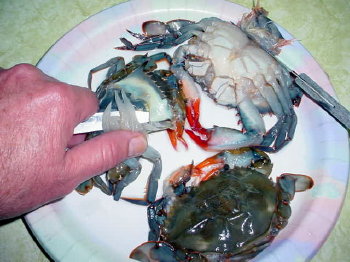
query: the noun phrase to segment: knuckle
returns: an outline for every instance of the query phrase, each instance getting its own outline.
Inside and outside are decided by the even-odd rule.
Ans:
[[[66,84],[58,82],[51,84],[50,88],[45,89],[45,95],[49,96],[51,102],[57,105],[64,105],[69,106],[69,102],[72,98],[72,94],[71,94],[69,86]]]
[[[39,68],[38,70],[35,66],[28,64],[18,64],[9,69],[8,70],[8,71],[12,76],[17,77],[32,77],[39,74]]]
[[[33,107],[42,112],[46,112],[45,115],[47,117],[59,118],[57,120],[63,121],[67,118],[69,114],[72,109],[73,103],[72,104],[69,97],[69,93],[66,87],[55,84],[50,84],[43,86],[46,88],[41,88],[36,92],[32,92],[30,102]]]
[[[30,85],[32,81],[33,81],[39,78],[41,74],[41,71],[34,66],[29,64],[18,64],[8,69],[1,71],[0,76],[0,80],[2,88],[5,88],[5,86],[22,86],[26,84]]]

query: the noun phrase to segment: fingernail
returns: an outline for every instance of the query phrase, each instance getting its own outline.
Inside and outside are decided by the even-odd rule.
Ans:
[[[134,137],[130,140],[128,150],[128,155],[129,157],[133,157],[141,155],[146,149],[147,147],[147,141],[145,137],[146,136],[140,135],[135,137]]]

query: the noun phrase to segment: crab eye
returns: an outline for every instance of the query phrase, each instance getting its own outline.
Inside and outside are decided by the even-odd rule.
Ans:
[[[227,164],[225,164],[223,168],[226,172],[227,171],[230,169],[230,166]]]

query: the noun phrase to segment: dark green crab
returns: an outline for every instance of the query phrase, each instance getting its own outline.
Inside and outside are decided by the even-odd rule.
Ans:
[[[244,148],[236,151],[224,151],[210,158],[195,166],[191,165],[184,167],[177,171],[167,180],[163,197],[148,207],[148,216],[150,229],[149,241],[139,246],[131,253],[130,257],[140,261],[245,261],[254,257],[268,246],[278,233],[286,226],[291,213],[290,202],[294,198],[294,193],[306,190],[312,187],[313,183],[311,178],[303,175],[283,174],[277,178],[276,184],[269,177],[272,167],[269,157],[261,151],[254,149]]]

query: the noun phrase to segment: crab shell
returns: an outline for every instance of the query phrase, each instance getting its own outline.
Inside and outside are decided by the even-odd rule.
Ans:
[[[284,174],[277,178],[276,184],[265,175],[251,168],[240,168],[236,167],[232,169],[224,169],[210,179],[202,182],[197,187],[185,187],[181,185],[174,188],[175,196],[166,196],[153,204],[149,208],[149,215],[150,231],[149,240],[154,242],[147,242],[134,250],[131,257],[142,261],[143,256],[154,257],[149,261],[164,261],[154,259],[155,251],[160,258],[167,256],[172,252],[173,256],[171,261],[191,261],[195,260],[202,261],[221,261],[227,259],[231,261],[250,259],[254,257],[269,245],[281,229],[285,227],[291,214],[290,202],[293,198],[296,191],[303,191],[312,187],[312,179],[306,176],[300,175]]]

